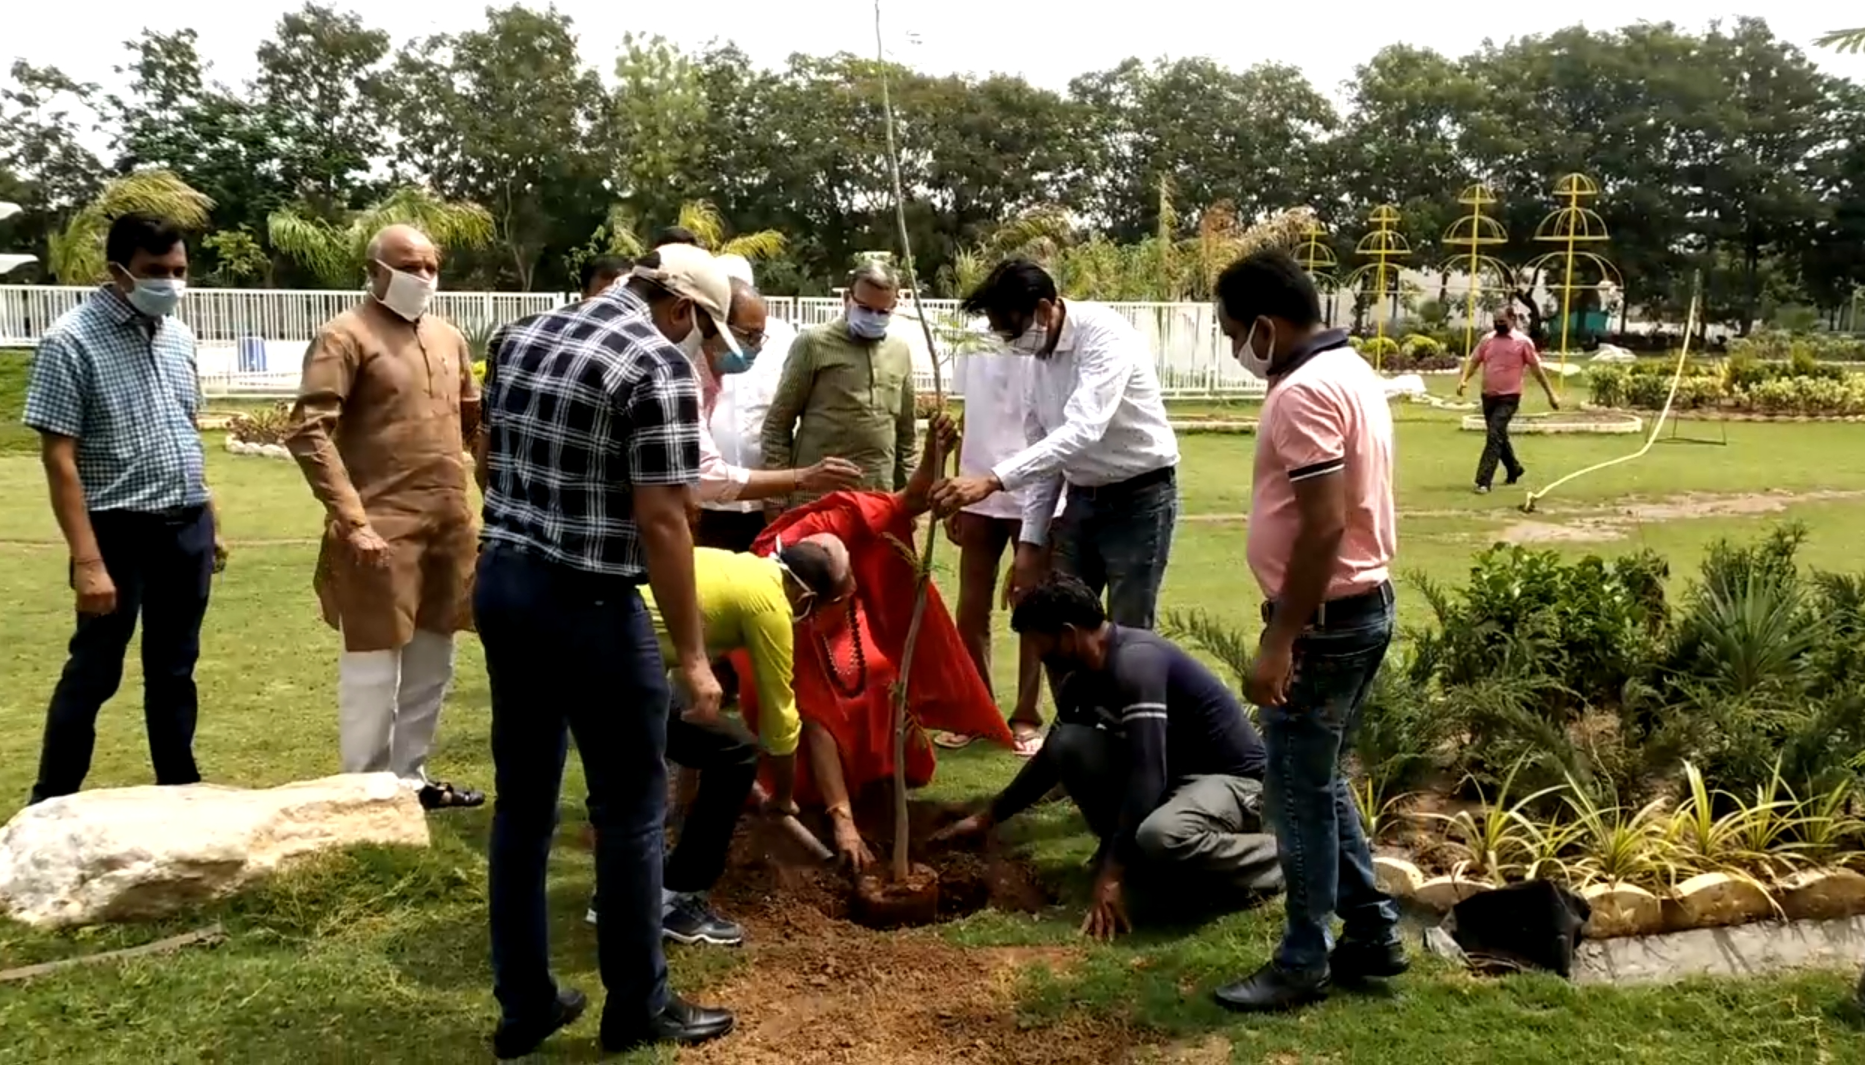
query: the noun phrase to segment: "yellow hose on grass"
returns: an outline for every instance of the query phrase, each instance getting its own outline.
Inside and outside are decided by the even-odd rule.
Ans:
[[[1655,420],[1650,434],[1643,446],[1634,453],[1605,461],[1565,475],[1537,491],[1527,491],[1525,502],[1520,508],[1523,513],[1534,513],[1536,501],[1550,494],[1555,488],[1587,474],[1641,458],[1650,451],[1671,411],[1683,370],[1688,358],[1691,342],[1697,325],[1699,296],[1693,295],[1688,311],[1685,336],[1680,349],[1666,401]]]

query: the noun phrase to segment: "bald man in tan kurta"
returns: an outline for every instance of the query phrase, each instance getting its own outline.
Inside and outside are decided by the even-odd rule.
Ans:
[[[395,772],[431,807],[480,805],[483,794],[428,780],[426,762],[453,669],[454,633],[470,625],[470,587],[477,550],[463,447],[477,427],[479,395],[467,343],[455,326],[426,313],[439,269],[438,253],[427,237],[409,226],[391,226],[370,243],[369,293],[357,306],[326,323],[308,348],[287,443],[328,515],[314,582],[326,621],[341,631],[344,647],[339,666],[340,752],[344,772]]]

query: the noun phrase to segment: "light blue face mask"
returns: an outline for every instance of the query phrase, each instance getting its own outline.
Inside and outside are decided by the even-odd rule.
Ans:
[[[850,304],[847,314],[847,318],[850,335],[858,339],[877,340],[886,336],[892,314],[874,311],[858,304]]]
[[[758,351],[743,346],[739,352],[723,352],[715,357],[712,365],[715,372],[720,375],[727,375],[743,373],[748,371],[753,367]]]

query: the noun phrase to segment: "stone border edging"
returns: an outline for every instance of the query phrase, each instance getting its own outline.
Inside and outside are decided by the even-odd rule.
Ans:
[[[1600,412],[1616,414],[1616,420],[1610,421],[1580,422],[1560,420],[1559,412],[1519,418],[1512,422],[1510,430],[1513,434],[1526,435],[1626,435],[1641,433],[1645,427],[1644,419],[1637,415],[1618,411]],[[1467,415],[1461,420],[1460,430],[1472,432],[1485,432],[1487,427],[1482,415]]]
[[[226,450],[234,454],[279,459],[291,459],[290,452],[281,444],[265,444],[249,443],[228,435],[225,444]]]
[[[1742,874],[1711,872],[1691,877],[1662,895],[1628,883],[1598,883],[1585,886],[1580,892],[1593,909],[1585,935],[1597,939],[1739,925],[1779,918],[1789,920],[1826,920],[1865,915],[1865,875],[1848,868],[1815,868],[1792,873],[1769,886]],[[1463,899],[1498,887],[1487,879],[1459,876],[1428,877],[1409,860],[1380,855],[1373,859],[1377,884],[1385,893],[1442,914]]]

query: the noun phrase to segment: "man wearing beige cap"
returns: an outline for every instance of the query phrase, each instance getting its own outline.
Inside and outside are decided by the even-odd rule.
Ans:
[[[738,350],[727,321],[732,286],[711,255],[698,248],[669,245],[642,256],[627,279],[591,299],[516,322],[500,334],[484,393],[486,492],[474,608],[489,677],[496,802],[488,861],[493,981],[502,1016],[493,1045],[499,1058],[523,1057],[582,1013],[588,1001],[550,976],[546,876],[568,739],[573,736],[585,769],[589,813],[596,832],[596,885],[604,907],[598,934],[599,968],[608,993],[600,1030],[604,1050],[616,1054],[656,1042],[697,1043],[731,1031],[732,1014],[691,1005],[670,992],[662,942],[662,876],[670,690],[661,645],[639,589],[648,582],[659,609],[674,675],[684,690],[686,722],[715,724],[722,694],[708,662],[687,508],[700,473],[700,393],[694,367],[678,346],[695,332]]]

